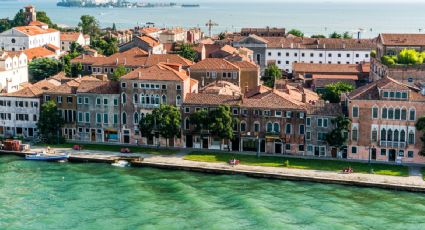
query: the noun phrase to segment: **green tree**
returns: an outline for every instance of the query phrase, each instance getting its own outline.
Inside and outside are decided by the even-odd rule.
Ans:
[[[8,18],[4,18],[6,19],[0,19],[0,33],[1,33],[11,28],[12,28],[12,26]]]
[[[51,19],[47,16],[46,12],[42,11],[37,11],[36,14],[37,21],[38,21],[48,24],[49,27],[52,28],[57,28],[57,25],[53,23],[52,23]]]
[[[114,70],[113,75],[111,78],[112,81],[119,81],[119,79],[123,76],[128,73],[127,69],[123,66],[119,65],[121,66],[119,66]]]
[[[189,119],[190,119],[191,124],[195,124],[196,128],[194,129],[197,131],[204,130],[208,130],[209,120],[209,114],[208,110],[202,109],[199,110],[191,114]]]
[[[140,119],[139,124],[139,129],[142,136],[145,137],[152,136],[156,124],[154,115],[149,113]]]
[[[29,72],[32,77],[33,80],[36,81],[42,80],[56,74],[62,70],[62,65],[60,61],[48,58],[39,58],[34,60],[29,63]]]
[[[220,105],[217,109],[213,110],[210,111],[209,116],[210,123],[209,124],[209,131],[210,131],[212,135],[216,136],[223,140],[226,139],[233,139],[234,134],[233,132],[233,128],[234,122],[238,122],[233,119],[233,118],[230,107],[225,105]]]
[[[325,89],[324,93],[321,96],[323,100],[328,101],[332,103],[339,103],[340,101],[340,96],[342,93],[346,93],[350,92],[354,90],[354,86],[351,84],[344,82],[335,82],[337,83],[333,83],[326,86]]]
[[[80,17],[80,21],[78,25],[80,27],[81,27],[83,34],[88,34],[92,37],[94,38],[99,37],[100,33],[99,23],[95,17],[93,16],[87,15],[83,15]]]
[[[94,39],[91,45],[92,48],[96,49],[99,53],[104,55],[109,56],[113,54],[118,52],[118,41],[114,38],[99,38],[95,40]]]
[[[376,50],[372,50],[370,54],[370,55],[372,58],[376,58],[377,53]]]
[[[418,64],[422,64],[425,56],[424,53],[420,53],[413,49],[403,49],[399,54],[397,57],[397,60],[399,64],[411,65]]]
[[[425,156],[425,117],[420,117],[415,125],[415,126],[418,131],[422,132],[422,137],[420,138],[422,142],[422,147],[420,153],[419,151],[419,155],[424,156]]]
[[[180,50],[178,52],[179,55],[189,60],[194,61],[197,57],[197,52],[193,49],[191,44],[183,44],[180,46]]]
[[[387,55],[381,57],[381,62],[385,65],[389,66],[394,65],[396,64],[396,60],[397,60],[395,56],[385,56]]]
[[[329,145],[338,148],[340,148],[345,145],[348,139],[348,135],[346,135],[348,132],[351,121],[348,117],[342,116],[338,116],[338,117],[332,120],[332,124],[336,125],[335,126],[335,129],[334,129],[329,133],[326,136],[326,140]]]
[[[271,65],[269,65],[265,70],[265,75],[262,79],[265,85],[269,87],[274,87],[275,80],[281,79],[282,77],[282,72],[277,65],[273,64]]]
[[[27,25],[26,24],[26,20],[25,15],[23,10],[22,9],[18,11],[14,17],[14,20],[13,18],[11,25],[12,23],[12,27],[21,26]]]
[[[326,36],[321,34],[316,34],[318,35],[312,35],[311,38],[326,38]]]
[[[81,63],[73,63],[75,64],[71,64],[71,77],[77,77],[78,75],[82,75],[83,70],[82,65]]]
[[[181,133],[181,114],[179,109],[175,106],[164,104],[160,104],[160,108],[156,109],[152,112],[157,122],[157,129],[159,133],[162,137],[166,138],[167,148],[168,146],[168,140],[175,137],[180,137]]]
[[[226,33],[225,32],[221,32],[218,36],[218,39],[221,40],[225,39],[226,35]]]
[[[40,134],[43,138],[48,144],[61,143],[65,140],[59,136],[60,131],[64,124],[64,121],[61,116],[54,101],[49,101],[42,104],[39,119],[37,123],[37,127]]]
[[[301,31],[297,29],[292,29],[287,33],[298,37],[304,37],[304,33]]]
[[[347,31],[343,33],[342,37],[345,39],[352,39],[353,38],[352,34]]]
[[[328,36],[330,37],[328,38],[342,38],[342,35],[336,32],[334,32]]]

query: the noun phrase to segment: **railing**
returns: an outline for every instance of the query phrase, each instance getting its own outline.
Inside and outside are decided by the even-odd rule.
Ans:
[[[380,142],[380,146],[383,147],[401,148],[406,148],[406,144],[405,142],[393,141],[385,141],[381,140]]]

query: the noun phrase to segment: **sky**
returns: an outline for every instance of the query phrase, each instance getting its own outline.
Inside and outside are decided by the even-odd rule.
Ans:
[[[407,2],[414,3],[425,3],[425,1],[423,0],[128,0],[131,2],[182,2],[191,3],[214,2],[256,2],[260,3],[269,2],[322,2],[333,3],[331,2],[340,3],[409,3]],[[59,0],[32,0],[35,2],[56,2]]]

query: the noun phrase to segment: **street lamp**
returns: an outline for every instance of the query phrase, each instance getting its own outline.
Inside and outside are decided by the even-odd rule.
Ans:
[[[257,143],[258,141],[257,150],[257,155],[256,153],[257,158],[260,158],[260,140],[258,134],[257,136]]]

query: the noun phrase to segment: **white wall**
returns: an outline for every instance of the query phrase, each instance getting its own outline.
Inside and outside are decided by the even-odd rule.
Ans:
[[[9,93],[14,92],[20,89],[19,85],[23,83],[28,82],[28,69],[27,58],[25,54],[21,54],[18,58],[17,56],[11,57],[7,57],[4,61],[0,61],[0,68],[4,68],[4,70],[0,72],[0,90],[4,90]]]

